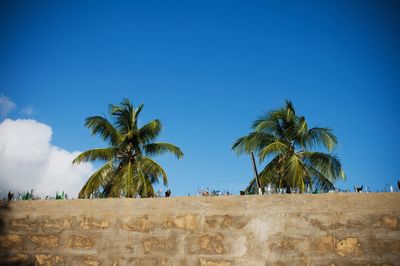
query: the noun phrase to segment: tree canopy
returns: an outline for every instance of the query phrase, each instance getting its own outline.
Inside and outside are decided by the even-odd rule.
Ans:
[[[297,115],[293,105],[290,101],[286,101],[285,106],[265,113],[253,122],[252,126],[252,130],[249,134],[238,139],[234,143],[232,148],[238,155],[243,154],[249,154],[253,152],[258,156],[260,162],[268,161],[259,175],[259,181],[262,188],[269,183],[273,184],[277,187],[285,187],[298,188],[300,192],[304,192],[307,185],[312,189],[328,190],[334,188],[334,182],[339,179],[345,179],[345,175],[339,158],[331,152],[337,147],[337,139],[330,128],[316,127],[309,128],[305,117]],[[250,193],[254,193],[257,188],[256,180],[253,178],[246,190]],[[315,150],[322,147],[327,150],[327,153]]]
[[[172,144],[163,142],[155,142],[162,130],[162,125],[160,121],[156,119],[140,127],[138,124],[138,118],[143,108],[143,103],[136,108],[134,108],[129,99],[125,99],[118,105],[109,104],[109,114],[113,121],[109,121],[106,116],[93,116],[86,119],[85,126],[90,129],[92,135],[98,135],[109,144],[109,147],[92,149],[86,151],[77,156],[73,161],[75,164],[84,162],[100,160],[106,162],[96,172],[91,175],[79,193],[79,198],[88,198],[92,195],[98,193],[105,197],[118,197],[122,194],[127,197],[133,197],[137,195],[144,197],[150,197],[154,195],[154,190],[152,184],[159,182],[159,177],[162,178],[164,185],[168,185],[168,178],[166,173],[162,167],[150,157],[167,153],[173,153],[178,159],[183,157],[183,153],[180,148]]]

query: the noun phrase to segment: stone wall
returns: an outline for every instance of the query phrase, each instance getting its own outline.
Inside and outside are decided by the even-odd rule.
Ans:
[[[346,194],[305,195],[241,196],[209,197],[186,197],[151,199],[115,199],[48,201],[20,201],[0,205],[0,225],[1,265],[190,265],[213,266],[250,265],[400,265],[400,193]]]

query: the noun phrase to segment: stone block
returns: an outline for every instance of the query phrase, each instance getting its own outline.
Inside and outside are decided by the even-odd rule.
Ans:
[[[91,249],[95,245],[95,241],[92,237],[83,235],[72,235],[69,241],[68,246],[68,247],[72,248],[87,249]]]
[[[21,231],[21,230],[32,231],[42,231],[55,230],[68,229],[72,226],[76,219],[75,217],[68,216],[55,218],[48,216],[44,216],[34,219],[27,216],[26,217],[20,218],[10,219],[9,223],[10,229]]]
[[[382,256],[390,254],[400,256],[400,239],[392,239],[388,238],[383,240],[381,239],[374,239],[369,243],[371,252],[374,254],[378,256]]]
[[[76,217],[68,216],[66,216],[55,218],[49,216],[45,216],[42,220],[39,220],[35,222],[42,230],[45,229],[68,229],[72,227],[76,221]]]
[[[282,223],[282,231],[285,232],[285,235],[300,236],[309,235],[313,235],[315,231],[315,225],[307,221],[309,214],[310,213],[302,211],[296,210],[289,210],[283,215],[285,216],[280,215],[279,217],[274,216],[272,220],[268,220],[268,224],[275,224],[276,219],[281,219]]]
[[[309,239],[305,236],[301,237],[297,236],[293,237],[289,235],[282,235],[280,232],[271,236],[266,242],[269,253],[274,253],[282,255],[280,256],[285,256],[302,257],[310,255],[310,243]]]
[[[396,217],[388,215],[384,215],[386,216],[383,216],[381,220],[383,225],[386,227],[390,229],[396,229],[398,225],[398,219]]]
[[[174,254],[177,252],[178,246],[178,242],[176,237],[171,236],[167,238],[165,237],[155,237],[147,238],[142,241],[144,253],[147,254],[149,253],[154,254],[162,254],[169,255]]]
[[[334,250],[334,248],[335,238],[331,236],[325,236],[317,239],[312,242],[312,246],[311,249],[319,255],[330,256],[328,255],[333,254]]]
[[[58,246],[59,244],[59,237],[54,235],[33,235],[28,238],[38,247],[41,248],[54,248]]]
[[[268,247],[270,250],[275,251],[283,251],[294,250],[296,246],[299,242],[300,240],[291,237],[285,236],[284,236],[277,238],[278,237],[273,237],[269,240],[267,241]]]
[[[370,260],[361,258],[343,257],[337,257],[333,258],[327,257],[319,257],[317,258],[312,258],[310,262],[310,264],[304,264],[302,265],[306,265],[337,266],[347,265],[352,266],[384,266],[384,265],[388,266],[388,263],[387,265],[383,259],[383,261],[379,259],[374,259]]]
[[[212,229],[219,229],[217,230],[226,229],[241,229],[247,224],[248,220],[248,218],[244,216],[240,215],[210,215],[212,216],[207,216],[205,219],[205,230]]]
[[[190,237],[188,239],[188,253],[191,254],[198,254],[217,255],[224,254],[230,251],[228,247],[225,245],[224,240],[224,235],[220,234],[211,235],[209,234],[203,234],[198,236]]]
[[[311,264],[311,259],[310,261],[309,257],[303,256],[299,257],[295,256],[295,257],[290,256],[286,257],[284,256],[277,260],[274,260],[268,261],[264,264],[259,264],[260,266],[263,265],[280,266],[298,265],[300,266],[313,265],[315,264]],[[326,265],[324,264],[316,264],[319,266]]]
[[[306,216],[304,218],[306,222],[313,226],[313,230],[326,232],[329,230],[334,230],[338,229],[345,228],[346,225],[341,218],[341,215],[337,213],[333,214],[331,210],[331,212],[327,211],[320,211],[316,212],[311,212]]]
[[[82,216],[80,222],[80,228],[86,230],[94,230],[105,229],[109,228],[110,224],[110,222],[109,221],[101,220],[96,220],[94,217],[90,216]]]
[[[29,230],[31,226],[32,221],[30,219],[28,215],[27,217],[19,218],[14,218],[9,220],[9,226],[11,229],[20,230]]]
[[[99,252],[105,252],[109,254],[117,254],[121,256],[127,256],[133,254],[135,251],[135,244],[139,242],[140,237],[136,235],[129,232],[128,233],[124,231],[120,231],[119,233],[111,232],[110,231],[111,235],[107,233],[107,237],[96,238],[96,244],[99,248],[95,249]]]
[[[396,239],[398,240],[394,240],[393,242],[388,242],[390,243],[389,246],[390,248],[389,249],[392,254],[396,254],[395,255],[400,257],[400,239]]]
[[[75,258],[74,256],[71,262],[68,262],[68,264],[73,265],[77,265],[82,266],[80,265],[93,266],[99,266],[102,264],[100,259],[93,256],[76,256]]]
[[[6,235],[0,235],[0,246],[4,248],[8,248],[15,247],[20,245],[23,239],[24,238],[20,235],[16,234],[8,234]]]
[[[360,256],[361,254],[360,244],[358,238],[353,237],[349,237],[338,241],[336,241],[335,248],[335,253],[341,257],[344,257],[348,255],[356,256]]]
[[[118,220],[118,224],[120,225],[120,228],[130,231],[145,232],[149,232],[154,230],[155,226],[155,224],[149,219],[148,215],[145,215],[140,217],[134,218],[123,218]]]
[[[166,266],[180,266],[179,262],[175,260],[163,257],[143,257],[139,258],[131,258],[123,264],[117,266],[132,266],[130,265],[137,266],[145,266],[149,265]]]
[[[228,260],[224,260],[206,259],[200,259],[199,264],[201,266],[229,266],[233,265],[233,262]]]
[[[65,259],[63,256],[44,254],[37,254],[36,253],[35,258],[36,265],[47,266],[60,265],[64,265],[65,263]]]
[[[162,223],[162,227],[165,229],[174,229],[172,228],[191,231],[195,230],[197,227],[197,215],[189,214],[187,215],[181,215],[174,217],[169,217]]]

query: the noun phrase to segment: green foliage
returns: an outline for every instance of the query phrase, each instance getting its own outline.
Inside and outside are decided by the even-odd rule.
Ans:
[[[172,144],[154,142],[162,131],[162,124],[157,118],[141,127],[138,126],[138,118],[143,108],[143,103],[136,110],[128,99],[124,99],[119,105],[110,104],[109,109],[109,113],[113,121],[111,123],[106,117],[96,116],[86,118],[85,126],[91,130],[91,134],[100,136],[104,141],[108,142],[109,147],[105,148],[92,149],[84,152],[79,155],[74,159],[73,163],[78,163],[98,160],[105,161],[104,165],[94,173],[89,178],[79,193],[79,198],[88,198],[92,196],[99,197],[118,197],[122,194],[127,197],[133,197],[138,194],[143,197],[151,197],[155,193],[152,184],[159,182],[159,177],[162,177],[164,185],[167,185],[168,181],[167,175],[161,166],[149,157],[166,153],[173,153],[178,159],[183,157],[183,153],[180,148]]]
[[[306,185],[317,190],[326,190],[334,188],[333,183],[340,178],[345,179],[345,175],[342,168],[340,161],[331,151],[337,146],[337,139],[330,128],[326,128],[314,127],[309,129],[305,118],[296,114],[293,104],[287,100],[284,107],[265,113],[252,123],[252,131],[246,136],[240,138],[235,141],[232,148],[237,154],[248,154],[252,152],[257,154],[260,162],[269,161],[259,175],[260,181],[262,187],[269,183],[273,184],[277,187],[297,187],[301,192],[305,191]],[[246,192],[253,193],[257,190],[257,185],[254,178],[247,187]],[[313,150],[322,146],[329,152],[327,153],[320,152]]]
[[[29,192],[27,192],[23,194],[22,195],[21,199],[24,200],[32,200],[33,198],[33,194]]]
[[[56,200],[60,200],[65,199],[64,191],[60,194],[57,193],[59,192],[56,192]]]

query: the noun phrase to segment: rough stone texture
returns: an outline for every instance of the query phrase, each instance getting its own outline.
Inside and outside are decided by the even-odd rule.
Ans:
[[[150,221],[148,215],[143,215],[145,216],[137,217],[132,217],[126,216],[118,220],[118,224],[119,224],[121,228],[129,231],[148,232],[154,230],[155,225],[154,222]]]
[[[39,265],[47,265],[45,266],[59,265],[64,264],[64,257],[55,255],[37,254],[36,256],[35,254],[36,264]]]
[[[175,217],[168,217],[164,222],[162,225],[165,229],[175,228],[180,229],[194,231],[197,227],[197,215],[194,215],[190,214],[188,215],[182,215]]]
[[[359,241],[358,239],[353,237],[349,237],[340,241],[336,244],[335,251],[338,255],[342,257],[346,256],[350,254],[353,256],[360,256],[360,251],[356,252],[358,249],[359,245]]]
[[[203,266],[231,266],[232,264],[232,262],[224,260],[212,260],[200,259],[200,265]]]
[[[11,248],[12,246],[16,246],[21,244],[22,241],[22,237],[20,235],[14,234],[9,234],[7,235],[0,235],[0,243],[1,247],[6,248]]]
[[[81,235],[72,235],[69,242],[68,247],[73,248],[91,249],[94,245],[96,240],[92,237]]]
[[[400,193],[375,193],[365,194],[343,193],[331,193],[319,195],[291,195],[165,198],[159,199],[110,199],[54,201],[22,201],[0,204],[0,265],[111,265],[115,266],[136,265],[194,266],[273,265],[400,265]]]
[[[227,252],[227,248],[224,245],[224,235],[220,234],[213,235],[204,234],[199,236],[193,237],[189,240],[189,249],[188,253],[191,254],[222,254]]]
[[[83,216],[81,219],[80,225],[81,229],[106,229],[109,227],[110,223],[109,221],[99,220],[98,222],[94,217],[90,216],[92,217]]]
[[[29,237],[29,239],[39,248],[52,248],[57,247],[59,242],[59,238],[57,236],[51,235],[34,235]]]
[[[178,243],[175,237],[163,238],[165,237],[154,237],[143,240],[143,245],[144,253],[147,254],[158,254],[171,255],[175,253],[176,253]]]

